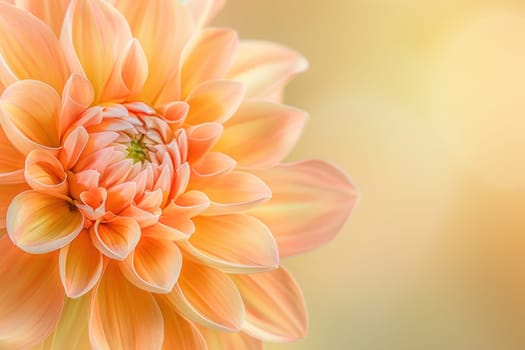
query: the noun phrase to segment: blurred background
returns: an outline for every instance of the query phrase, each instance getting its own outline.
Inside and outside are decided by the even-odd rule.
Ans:
[[[215,24],[237,28],[242,38],[267,39],[285,44],[301,52],[309,59],[311,68],[289,84],[285,102],[311,112],[311,117],[301,140],[288,159],[293,160],[316,157],[327,159],[341,165],[359,185],[362,197],[345,229],[333,242],[314,252],[284,261],[302,286],[309,307],[310,329],[307,339],[291,344],[266,346],[270,350],[412,350],[525,350],[525,3],[521,0],[336,0],[324,2],[309,0],[230,0]]]

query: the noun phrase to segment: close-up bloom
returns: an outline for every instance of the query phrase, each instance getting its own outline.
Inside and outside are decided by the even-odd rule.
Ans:
[[[344,225],[356,201],[356,189],[345,172],[321,159],[282,163],[301,135],[307,113],[281,103],[284,87],[294,75],[307,69],[307,62],[299,53],[277,44],[261,41],[241,41],[234,30],[207,26],[224,1],[202,0],[178,1],[172,0],[0,0],[0,349],[262,349],[263,342],[289,342],[306,336],[307,314],[302,294],[293,277],[280,264],[281,259],[311,250],[331,240]]]

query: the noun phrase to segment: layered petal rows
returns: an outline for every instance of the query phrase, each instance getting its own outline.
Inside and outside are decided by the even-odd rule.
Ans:
[[[334,237],[346,221],[357,199],[355,186],[341,170],[319,159],[282,164],[299,137],[308,114],[281,103],[284,86],[293,76],[307,68],[306,60],[293,50],[268,42],[240,41],[233,30],[207,26],[225,2],[210,0],[154,0],[143,2],[132,0],[0,0],[0,329],[0,349],[262,349],[263,341],[284,342],[304,337],[307,327],[307,315],[301,291],[291,275],[280,264],[280,259],[314,249]]]

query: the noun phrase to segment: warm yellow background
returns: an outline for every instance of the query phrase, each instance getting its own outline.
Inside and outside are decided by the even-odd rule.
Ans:
[[[231,0],[216,23],[237,28],[242,38],[268,39],[286,44],[304,53],[311,63],[310,70],[296,79],[288,88],[286,102],[311,112],[311,118],[302,139],[289,159],[320,157],[341,164],[361,187],[362,199],[345,229],[335,241],[319,250],[284,262],[294,273],[302,286],[308,303],[311,321],[308,338],[295,344],[268,346],[268,350],[421,350],[525,350],[525,2],[521,0]]]

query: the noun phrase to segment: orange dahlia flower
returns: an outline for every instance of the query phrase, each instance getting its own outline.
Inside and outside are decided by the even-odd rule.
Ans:
[[[294,74],[306,69],[306,61],[292,50],[268,42],[239,41],[234,30],[204,26],[222,5],[222,1],[196,0],[183,3],[175,0],[0,0],[0,349],[261,349],[263,341],[291,341],[306,334],[306,313],[302,295],[292,276],[279,265],[280,258],[305,252],[331,239],[345,222],[355,202],[355,189],[345,173],[322,161],[312,160],[288,164],[280,163],[297,140],[306,118],[306,112],[279,103],[283,87]]]

